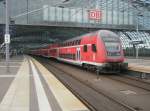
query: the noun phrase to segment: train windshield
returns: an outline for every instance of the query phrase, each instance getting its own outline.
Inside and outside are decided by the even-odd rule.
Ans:
[[[105,45],[107,51],[107,55],[110,56],[120,56],[120,49],[121,51],[120,46],[120,40],[118,36],[119,35],[117,35],[114,33],[110,31],[103,31],[99,33],[101,34],[100,35]]]
[[[120,47],[119,43],[116,43],[112,42],[114,43],[109,42],[105,42],[105,44],[107,51],[115,52],[120,51]]]

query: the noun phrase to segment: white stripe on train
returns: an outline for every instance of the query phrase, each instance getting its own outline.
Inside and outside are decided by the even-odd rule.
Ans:
[[[71,60],[60,58],[59,57],[55,59],[58,59],[56,60],[62,61],[73,64],[82,66],[83,63],[89,64],[97,66],[102,66],[106,64],[104,63],[98,63],[94,62],[80,61]]]

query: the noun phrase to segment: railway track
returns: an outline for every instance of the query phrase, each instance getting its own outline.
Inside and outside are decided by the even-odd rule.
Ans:
[[[53,64],[52,64],[46,60],[37,58],[39,61],[47,67],[47,69],[51,71],[59,80],[79,98],[91,111],[125,111],[137,111],[137,110],[130,106],[122,102],[117,100],[116,98],[111,96],[104,91],[97,88],[91,83],[89,81],[85,81],[80,78],[81,77],[74,76],[74,75],[67,72],[58,67]]]
[[[125,74],[120,74],[116,75],[113,75],[107,76],[107,78],[121,82],[131,86],[143,89],[147,91],[150,91],[150,83],[148,82],[146,82],[142,80],[137,78],[133,78],[128,76],[122,76]]]

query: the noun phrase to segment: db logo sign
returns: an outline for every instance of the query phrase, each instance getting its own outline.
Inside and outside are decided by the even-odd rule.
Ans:
[[[93,10],[89,10],[88,13],[89,19],[96,20],[100,20],[102,16],[102,12],[99,10],[95,10],[97,9]]]

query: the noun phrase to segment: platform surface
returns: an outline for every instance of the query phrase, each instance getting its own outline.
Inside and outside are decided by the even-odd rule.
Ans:
[[[133,58],[126,58],[125,61],[126,62],[128,63],[128,69],[131,70],[145,73],[150,73],[150,58],[145,58],[147,59],[141,58],[137,59]]]
[[[19,56],[11,58],[9,62],[9,71],[7,71],[5,62],[4,60],[0,60],[0,111],[88,111],[90,110],[66,88],[60,81],[55,78],[52,73],[47,70],[44,66],[34,59],[29,56],[22,55],[24,56]]]

